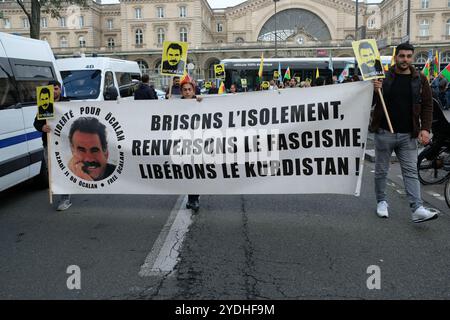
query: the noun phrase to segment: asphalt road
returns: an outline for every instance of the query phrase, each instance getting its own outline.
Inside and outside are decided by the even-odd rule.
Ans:
[[[174,213],[178,212],[182,198],[175,196],[133,196],[127,195],[73,196],[73,206],[65,212],[57,212],[48,202],[48,190],[35,190],[28,182],[0,194],[0,299],[450,299],[450,228],[449,211],[444,201],[438,201],[424,191],[425,204],[442,212],[439,219],[421,224],[412,223],[406,198],[395,174],[398,165],[394,164],[389,188],[390,219],[380,219],[375,214],[375,200],[373,192],[373,163],[365,162],[361,197],[334,195],[266,195],[201,196],[201,211],[192,217],[189,210],[181,210],[190,221],[182,244],[177,252],[177,263],[173,271],[157,272],[144,276],[140,272],[149,254],[157,248],[164,230],[172,225]],[[67,286],[67,267],[77,265],[81,272],[81,289],[69,290]],[[381,288],[368,290],[369,266],[379,266]]]

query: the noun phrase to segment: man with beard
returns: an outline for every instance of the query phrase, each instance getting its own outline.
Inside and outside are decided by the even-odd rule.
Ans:
[[[40,120],[35,117],[33,125],[37,131],[42,132],[42,139],[44,150],[44,160],[48,168],[48,159],[47,138],[47,133],[51,131],[50,125],[47,125],[46,120]],[[62,96],[61,95],[61,85],[57,80],[53,80],[48,83],[48,85],[53,85],[54,97],[55,102],[64,101],[68,101],[70,100]],[[57,210],[62,211],[68,209],[72,204],[70,200],[70,195],[66,194],[61,195],[57,206]],[[42,90],[41,92],[41,100],[42,98]]]
[[[384,72],[380,60],[376,58],[375,50],[370,43],[366,42],[361,42],[359,46],[359,53],[361,62],[362,62],[360,67],[361,71],[365,78],[372,77],[380,75],[383,75]]]
[[[184,75],[185,63],[182,59],[183,51],[182,47],[176,43],[172,43],[167,47],[166,54],[167,60],[164,61],[162,67],[162,73],[168,73],[176,75]]]
[[[69,132],[69,139],[72,153],[72,157],[68,164],[69,169],[78,177],[90,181],[98,181],[106,178],[114,172],[116,166],[108,163],[109,152],[107,146],[106,127],[95,118],[91,117],[80,117],[73,123]]]
[[[388,206],[386,194],[386,186],[391,154],[394,150],[401,166],[403,179],[412,214],[412,222],[417,223],[437,218],[437,214],[423,207],[417,169],[417,141],[425,145],[429,142],[432,119],[432,97],[430,87],[426,77],[418,72],[412,64],[413,60],[414,47],[408,43],[403,43],[397,46],[395,53],[395,65],[389,69],[384,80],[380,79],[374,80],[374,86],[375,92],[382,88],[389,116],[395,133],[390,132],[386,118],[384,114],[381,100],[378,94],[374,94],[375,107],[372,114],[370,130],[375,133],[375,189],[377,204],[377,215],[382,218],[388,218]]]

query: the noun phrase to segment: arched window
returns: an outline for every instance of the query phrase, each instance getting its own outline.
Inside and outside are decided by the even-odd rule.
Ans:
[[[419,64],[425,64],[427,62],[428,58],[428,57],[427,53],[422,53],[424,52],[417,54],[415,62]]]
[[[137,29],[135,32],[135,44],[138,45],[142,45],[143,43],[143,31],[141,29]]]
[[[66,37],[65,36],[61,36],[63,37],[60,37],[60,47],[65,48],[69,47],[68,46],[68,42]]]
[[[429,20],[427,19],[421,19],[419,25],[419,35],[422,36],[428,36],[429,34]]]
[[[115,39],[113,38],[108,38],[107,45],[109,49],[113,49],[115,46]]]
[[[147,74],[148,72],[149,67],[148,66],[147,62],[141,59],[135,61],[138,63],[139,67],[141,70],[142,74]]]
[[[185,42],[187,42],[187,29],[185,27],[181,27],[183,28],[180,28],[180,41]]]
[[[78,39],[80,48],[82,48],[86,47],[86,42],[84,36],[80,36]]]
[[[157,31],[157,43],[159,44],[163,44],[163,43],[165,39],[165,33],[163,28],[158,28]]]

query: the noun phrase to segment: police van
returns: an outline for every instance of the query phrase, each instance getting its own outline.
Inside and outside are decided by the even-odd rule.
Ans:
[[[72,100],[87,100],[93,101],[114,100],[119,96],[122,98],[132,98],[137,87],[141,76],[141,72],[137,62],[103,57],[80,57],[76,58],[69,58],[59,59],[56,61],[58,69],[60,70],[64,85],[64,96]]]
[[[47,174],[45,164],[43,160],[43,151],[41,133],[35,130],[33,122],[37,112],[36,97],[36,86],[48,85],[48,81],[55,80],[61,82],[61,77],[55,66],[55,59],[52,51],[47,42],[8,34],[0,32],[0,192],[21,182],[34,177],[38,184],[45,186],[47,182]]]

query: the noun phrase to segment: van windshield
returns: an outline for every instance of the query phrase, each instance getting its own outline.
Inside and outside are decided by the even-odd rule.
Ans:
[[[96,99],[99,95],[100,91],[101,74],[101,70],[71,70],[69,71],[61,71],[65,94],[65,97],[69,98],[73,100]]]

